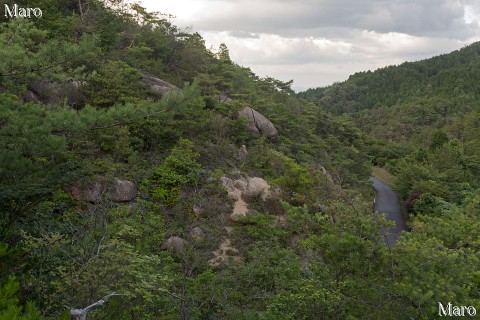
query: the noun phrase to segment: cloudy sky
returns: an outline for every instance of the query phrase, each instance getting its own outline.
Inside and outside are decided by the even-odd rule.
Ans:
[[[174,15],[173,23],[182,28],[188,28],[201,34],[209,47],[216,48],[223,42],[228,46],[232,59],[241,66],[249,67],[259,76],[270,76],[285,81],[294,80],[293,88],[298,90],[327,85],[347,79],[349,75],[359,71],[374,70],[383,66],[422,59],[459,49],[480,39],[480,0],[200,0],[142,0],[143,5],[150,10]]]

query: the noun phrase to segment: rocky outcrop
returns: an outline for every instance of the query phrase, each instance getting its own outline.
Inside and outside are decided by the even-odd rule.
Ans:
[[[160,249],[163,250],[167,250],[172,249],[178,252],[183,252],[185,248],[186,244],[186,241],[182,238],[177,236],[173,236],[169,238],[161,245]]]
[[[221,264],[226,264],[231,260],[235,261],[239,261],[241,259],[237,254],[239,253],[238,249],[234,248],[231,243],[231,239],[227,238],[222,242],[217,250],[213,252],[214,257],[210,260],[209,259],[208,264],[212,267],[217,267],[223,265]]]
[[[226,177],[222,177],[221,180],[225,189],[227,190],[229,197],[235,201],[232,212],[229,217],[233,221],[238,221],[242,218],[246,216],[248,211],[248,205],[242,198],[242,190],[234,185],[234,181]]]
[[[218,95],[217,97],[219,102],[225,104],[231,105],[234,104],[234,101],[230,98],[226,96],[222,95]]]
[[[256,135],[262,134],[269,138],[274,138],[278,136],[278,131],[270,120],[263,115],[257,111],[249,107],[246,107],[239,111],[239,116],[244,119],[248,120],[248,127],[251,132]]]
[[[104,196],[108,199],[115,202],[129,202],[135,199],[137,192],[137,188],[135,183],[127,180],[123,180],[116,178],[112,181],[108,181],[102,177],[96,177],[92,183],[86,186],[82,184],[76,184],[66,190],[74,199],[94,203],[99,203],[103,200]]]
[[[137,188],[134,182],[126,180],[122,180],[115,178],[110,191],[108,195],[110,200],[117,202],[129,202],[134,200],[136,196],[137,192]]]
[[[315,168],[321,171],[324,176],[326,177],[329,182],[334,183],[334,181],[331,175],[326,169],[323,165],[319,164],[316,164]]]
[[[39,102],[52,105],[60,105],[65,103],[70,106],[75,108],[79,108],[83,107],[85,103],[83,89],[86,83],[82,81],[70,78],[63,82],[57,82],[50,80],[40,79],[42,80],[36,80],[29,84],[27,92],[23,96],[23,100],[26,102]]]
[[[74,199],[91,203],[100,203],[106,191],[105,183],[99,179],[87,186],[81,184],[77,184],[67,189],[67,193],[69,193]]]
[[[196,228],[191,229],[189,233],[190,237],[197,241],[203,241],[206,237],[206,236],[203,230],[199,227],[194,227]]]
[[[151,93],[155,95],[162,95],[168,92],[173,90],[177,90],[180,91],[180,89],[172,84],[170,84],[170,83],[155,77],[147,74],[143,74],[143,80],[146,86],[147,90]]]
[[[259,197],[264,201],[265,201],[271,196],[270,187],[264,179],[256,177],[246,179],[246,184],[243,190],[242,194],[242,198],[248,201],[253,199]]]
[[[36,94],[29,90],[29,91],[23,94],[22,99],[25,102],[42,103],[39,98]]]
[[[248,156],[248,151],[245,145],[242,145],[240,149],[238,151],[238,157],[240,161],[245,161]]]
[[[205,210],[204,209],[204,208],[198,205],[194,205],[192,209],[194,214],[198,220],[204,217]]]
[[[229,217],[233,221],[238,222],[248,214],[251,212],[248,207],[247,201],[260,197],[264,202],[271,196],[270,187],[266,181],[257,177],[250,178],[252,177],[233,180],[223,176],[220,180],[221,180],[224,187],[227,191],[230,198],[235,200],[233,210]]]

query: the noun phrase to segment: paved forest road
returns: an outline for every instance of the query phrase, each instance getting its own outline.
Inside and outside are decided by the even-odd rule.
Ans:
[[[395,192],[387,185],[372,176],[370,179],[373,183],[374,188],[376,189],[375,208],[380,214],[385,213],[386,217],[389,221],[394,221],[396,225],[394,228],[390,228],[385,232],[384,239],[386,245],[390,247],[390,246],[394,245],[397,240],[400,233],[407,230],[407,228],[402,215],[402,207],[399,200],[398,194]]]

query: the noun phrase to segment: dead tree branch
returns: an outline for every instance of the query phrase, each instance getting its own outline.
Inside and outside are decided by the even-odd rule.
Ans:
[[[82,309],[75,309],[69,308],[70,310],[70,314],[74,320],[86,320],[86,317],[88,313],[89,312],[100,307],[104,306],[107,300],[112,297],[121,295],[122,294],[117,294],[114,292],[110,294],[105,296],[101,299],[94,303]]]

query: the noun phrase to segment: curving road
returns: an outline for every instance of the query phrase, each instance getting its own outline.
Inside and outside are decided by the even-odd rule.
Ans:
[[[397,193],[392,190],[389,186],[374,177],[370,177],[371,180],[376,191],[375,204],[375,210],[381,214],[385,212],[387,220],[395,222],[395,227],[389,228],[386,230],[382,230],[385,243],[388,247],[394,245],[402,231],[407,231],[407,227],[404,221],[402,213],[403,209]]]

